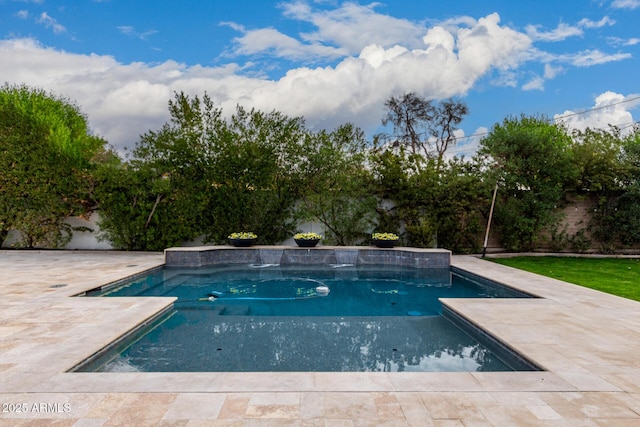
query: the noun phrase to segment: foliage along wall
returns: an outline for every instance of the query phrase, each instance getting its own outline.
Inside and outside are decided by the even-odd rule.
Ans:
[[[572,133],[543,117],[508,118],[491,129],[474,159],[446,159],[443,151],[429,152],[430,141],[412,138],[369,144],[361,130],[347,123],[331,131],[309,132],[302,118],[289,118],[276,111],[268,113],[240,108],[227,118],[206,94],[201,98],[177,93],[169,103],[170,119],[161,129],[144,133],[126,162],[105,147],[105,142],[89,134],[85,118],[71,102],[30,88],[5,86],[0,92],[0,237],[8,245],[7,232],[23,247],[63,247],[78,236],[86,236],[87,246],[95,245],[87,230],[68,221],[99,211],[94,234],[115,248],[130,250],[158,250],[196,240],[225,244],[227,234],[238,231],[256,231],[262,244],[275,244],[290,238],[303,222],[314,221],[321,225],[328,243],[347,245],[366,243],[369,234],[376,231],[401,234],[401,244],[422,247],[441,246],[459,253],[480,251],[494,183],[500,188],[491,235],[507,251],[526,251],[544,248],[584,250],[597,246],[603,253],[640,246],[640,130],[623,137],[617,130],[576,132]],[[578,220],[562,213],[568,200],[589,200],[588,219]],[[404,128],[405,122],[394,123],[394,127]],[[575,224],[585,225],[572,233]]]

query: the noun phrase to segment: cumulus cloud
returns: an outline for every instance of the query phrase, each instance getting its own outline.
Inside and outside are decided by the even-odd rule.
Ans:
[[[401,44],[410,48],[419,46],[419,41],[426,29],[421,25],[411,21],[377,13],[375,9],[380,3],[372,3],[365,5],[350,2],[344,3],[339,7],[328,10],[315,10],[307,2],[297,1],[280,4],[286,17],[313,24],[318,30],[301,34],[301,38],[309,42],[340,46],[348,50],[349,54],[353,55],[358,54],[366,45],[375,44],[385,47]]]
[[[421,39],[427,29],[423,26],[404,19],[400,19],[378,13],[373,9],[380,4],[361,5],[354,3],[345,3],[340,7],[329,10],[316,10],[304,1],[284,2],[279,5],[286,17],[311,24],[315,27],[315,31],[297,34],[296,37],[284,34],[273,28],[247,29],[243,26],[232,22],[224,22],[220,25],[226,25],[243,34],[233,40],[233,45],[224,55],[228,57],[261,54],[267,54],[292,60],[333,59],[349,56],[357,55],[367,46],[373,44],[388,48],[398,44],[411,48],[422,46]]]
[[[445,98],[466,93],[477,80],[493,70],[507,72],[526,59],[530,42],[527,36],[500,25],[499,15],[493,14],[453,29],[436,26],[423,33],[420,50],[397,45],[387,47],[376,44],[365,46],[357,56],[345,56],[334,66],[292,69],[277,80],[241,75],[240,66],[233,64],[219,67],[189,66],[171,61],[158,64],[120,63],[110,56],[73,54],[48,48],[30,39],[0,40],[0,73],[7,81],[43,87],[76,100],[87,114],[95,132],[119,147],[132,145],[140,134],[150,129],[157,129],[167,120],[166,105],[175,90],[197,95],[207,91],[214,101],[226,111],[234,111],[236,103],[268,111],[276,109],[291,116],[304,116],[310,128],[331,128],[348,121],[364,128],[376,128],[382,116],[384,101],[390,96],[412,91],[427,98]]]
[[[376,3],[364,6],[350,2],[331,10],[316,10],[306,1],[281,3],[285,16],[311,23],[316,30],[295,36],[286,35],[273,28],[248,29],[236,23],[222,23],[241,33],[227,54],[235,57],[249,56],[251,60],[260,55],[306,61],[307,66],[329,58],[334,65],[292,68],[281,77],[270,79],[259,73],[249,74],[251,63],[216,66],[188,65],[169,60],[161,63],[120,63],[110,56],[77,54],[49,48],[32,39],[0,40],[0,74],[4,81],[41,87],[75,100],[87,115],[93,130],[118,148],[132,147],[142,133],[160,128],[168,118],[167,103],[178,90],[195,96],[207,92],[216,104],[228,114],[234,111],[237,104],[266,111],[277,110],[290,116],[303,116],[311,129],[331,129],[348,121],[367,130],[377,129],[383,116],[384,102],[391,96],[411,92],[428,99],[439,99],[464,95],[482,79],[492,84],[522,88],[526,90],[543,90],[545,81],[564,71],[563,66],[587,66],[630,57],[622,53],[611,55],[596,50],[561,56],[546,54],[535,49],[531,34],[522,33],[502,24],[499,15],[494,13],[480,18],[458,17],[426,27],[420,24],[379,14],[375,11]],[[520,66],[530,60],[546,64],[543,77],[534,77],[523,85],[520,81]],[[122,26],[118,29],[125,35],[141,37],[132,26]],[[542,31],[533,31],[541,38]]]
[[[554,119],[565,124],[572,129],[584,130],[587,128],[597,129],[595,128],[607,129],[611,126],[617,126],[624,129],[631,130],[630,126],[634,121],[631,111],[640,104],[640,95],[636,94],[624,95],[609,91],[596,96],[594,106],[585,111],[575,111],[567,110],[560,114],[555,115]]]
[[[243,36],[234,39],[234,49],[226,55],[230,56],[253,55],[266,53],[273,57],[283,58],[295,60],[306,60],[325,58],[333,59],[343,57],[349,53],[346,49],[323,45],[318,43],[308,44],[303,43],[297,39],[284,34],[273,28],[267,28],[247,31],[241,26],[234,25],[233,28],[243,31]]]

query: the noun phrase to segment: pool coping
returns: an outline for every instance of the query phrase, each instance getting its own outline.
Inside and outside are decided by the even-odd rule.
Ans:
[[[174,393],[243,392],[302,392],[313,391],[386,392],[435,391],[444,392],[537,391],[639,392],[640,363],[634,357],[640,350],[640,332],[639,303],[513,269],[468,256],[455,256],[450,260],[453,266],[539,296],[539,299],[501,300],[442,299],[443,303],[545,369],[539,372],[353,373],[318,372],[295,373],[83,373],[66,371],[82,360],[171,304],[172,298],[125,298],[85,301],[70,296],[122,277],[162,265],[164,261],[157,254],[131,268],[126,265],[133,256],[123,255],[123,260],[106,274],[89,274],[90,268],[77,278],[73,263],[62,267],[60,273],[70,285],[60,289],[49,288],[62,279],[40,271],[32,286],[41,291],[34,294],[9,293],[2,298],[2,339],[9,349],[0,355],[0,393],[53,393],[170,392]],[[102,254],[107,260],[116,258],[117,254]],[[12,316],[22,316],[24,323],[16,322]],[[4,274],[3,285],[12,280]],[[52,331],[50,335],[42,336],[44,330]],[[65,254],[54,254],[61,259]]]

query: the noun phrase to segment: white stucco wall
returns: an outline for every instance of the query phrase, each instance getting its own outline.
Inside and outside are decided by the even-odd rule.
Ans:
[[[89,221],[76,217],[71,217],[66,220],[67,223],[74,227],[86,227],[94,231],[78,231],[74,232],[71,241],[63,249],[88,250],[107,250],[112,249],[111,243],[104,241],[98,241],[97,234],[98,229],[97,222],[99,215],[98,213],[94,213],[90,216]],[[8,237],[2,245],[3,248],[10,248],[19,241],[20,233],[16,231],[11,231]]]

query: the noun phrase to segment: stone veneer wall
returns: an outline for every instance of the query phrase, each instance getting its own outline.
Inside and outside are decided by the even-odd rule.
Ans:
[[[367,265],[385,265],[404,266],[418,268],[449,268],[450,264],[451,252],[443,249],[400,248],[384,249],[363,247],[327,247],[305,248],[274,246],[259,246],[247,248],[237,248],[226,246],[214,246],[215,247],[177,248],[170,248],[165,251],[165,265],[169,267],[199,267],[220,264],[278,264],[282,265],[309,264],[353,264],[358,266]]]

